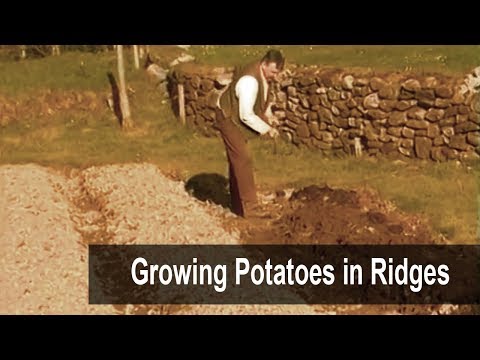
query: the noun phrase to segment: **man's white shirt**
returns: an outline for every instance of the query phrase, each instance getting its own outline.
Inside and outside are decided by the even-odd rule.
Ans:
[[[236,95],[239,100],[239,110],[240,120],[245,124],[262,135],[267,133],[272,128],[267,123],[254,113],[254,105],[257,97],[259,85],[257,80],[253,76],[245,75],[239,79],[235,88]],[[264,100],[266,101],[268,93],[268,84],[265,78],[262,75],[262,80],[264,84]]]

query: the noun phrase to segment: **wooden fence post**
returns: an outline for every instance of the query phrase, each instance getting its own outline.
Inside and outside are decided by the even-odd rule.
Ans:
[[[356,137],[354,140],[354,142],[355,156],[358,157],[362,156],[362,150],[360,138]]]
[[[178,84],[178,93],[179,111],[179,115],[182,125],[185,125],[186,123],[185,112],[185,105],[184,88],[183,84]]]

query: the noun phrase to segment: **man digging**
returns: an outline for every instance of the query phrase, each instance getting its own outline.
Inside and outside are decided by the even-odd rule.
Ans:
[[[261,208],[258,202],[254,178],[252,159],[247,143],[252,137],[261,135],[276,139],[280,133],[268,123],[270,117],[267,113],[271,99],[271,94],[269,90],[269,82],[274,80],[276,76],[283,68],[285,60],[282,54],[277,50],[269,50],[261,60],[237,70],[229,87],[222,95],[219,100],[219,106],[216,110],[216,127],[220,132],[225,145],[229,166],[229,180],[232,209],[234,213],[245,218],[269,217],[269,214]]]

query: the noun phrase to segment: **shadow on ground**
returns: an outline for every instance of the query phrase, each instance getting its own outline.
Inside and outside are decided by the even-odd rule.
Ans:
[[[225,208],[231,208],[229,189],[229,181],[225,176],[214,173],[201,173],[203,174],[198,174],[192,177],[186,182],[185,189],[196,198],[202,201],[209,201]]]

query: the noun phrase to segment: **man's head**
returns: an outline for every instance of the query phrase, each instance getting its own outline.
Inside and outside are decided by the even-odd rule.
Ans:
[[[267,80],[273,80],[284,67],[285,60],[283,56],[280,51],[272,49],[267,52],[261,61],[261,69],[264,75]]]

